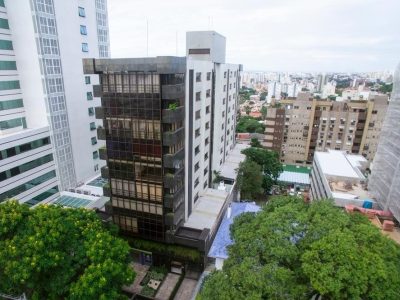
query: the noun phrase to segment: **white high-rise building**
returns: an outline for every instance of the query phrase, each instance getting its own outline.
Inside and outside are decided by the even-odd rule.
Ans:
[[[12,31],[15,59],[19,72],[19,80],[24,97],[24,105],[27,112],[26,117],[27,125],[35,127],[48,126],[53,147],[57,173],[60,181],[60,189],[64,190],[75,186],[99,173],[104,161],[99,160],[98,149],[105,144],[97,140],[96,128],[103,123],[95,118],[93,108],[100,105],[100,99],[93,97],[92,84],[98,84],[98,75],[83,75],[82,58],[89,58],[110,57],[106,0],[79,1],[49,0],[13,1],[5,0],[8,14],[9,24]]]
[[[46,202],[52,200],[59,195],[59,183],[57,178],[52,146],[50,142],[50,134],[46,119],[33,122],[36,112],[30,109],[35,98],[26,92],[24,83],[22,81],[24,71],[16,55],[16,42],[19,38],[13,30],[13,23],[9,18],[5,4],[11,3],[11,1],[5,3],[1,0],[0,5],[0,124],[0,203],[12,197],[30,205],[34,205],[40,202]],[[23,50],[27,52],[29,48],[25,45]],[[26,22],[18,20],[22,25]]]
[[[186,180],[190,185],[185,192],[188,203],[186,214],[190,214],[192,208],[199,197],[212,185],[213,171],[220,171],[222,165],[233,148],[235,143],[236,113],[241,69],[239,65],[225,63],[226,47],[226,41],[225,37],[213,31],[196,31],[186,33],[187,69],[188,83],[186,89],[186,98],[189,104],[186,108],[186,152],[186,165],[188,169],[186,173]],[[191,76],[193,76],[195,84],[191,84]],[[192,96],[196,101],[191,101]]]
[[[278,82],[275,81],[273,82],[268,83],[268,91],[267,102],[270,103],[272,98],[276,98],[274,99],[279,100],[281,99],[281,84]]]

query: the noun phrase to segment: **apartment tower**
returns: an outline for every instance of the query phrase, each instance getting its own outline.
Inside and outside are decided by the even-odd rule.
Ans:
[[[93,97],[92,84],[98,84],[98,76],[84,75],[82,69],[82,58],[91,57],[109,57],[109,44],[106,0],[84,1],[44,0],[16,1],[4,0],[13,37],[13,54],[19,73],[19,81],[24,98],[27,125],[34,127],[48,126],[57,173],[60,183],[60,190],[65,190],[76,186],[99,173],[104,163],[99,160],[98,149],[105,144],[97,141],[96,128],[102,124],[100,120],[96,120],[94,114],[94,107],[99,106],[101,101]]]
[[[50,201],[59,195],[59,185],[56,173],[56,169],[51,142],[49,129],[46,118],[32,122],[35,117],[35,112],[29,109],[33,99],[30,94],[26,92],[22,80],[24,71],[18,60],[15,41],[19,39],[14,31],[13,23],[9,18],[6,5],[12,2],[1,0],[0,5],[0,111],[0,203],[11,198],[15,198],[31,206],[46,201]]]
[[[96,108],[96,117],[103,119],[104,128],[98,128],[98,138],[106,140],[106,148],[101,149],[100,157],[107,160],[107,167],[102,168],[102,173],[109,178],[110,186],[105,186],[105,194],[111,197],[111,211],[114,223],[118,224],[124,234],[165,242],[177,242],[184,245],[197,247],[204,251],[209,240],[209,229],[204,228],[191,231],[199,235],[177,239],[175,235],[184,226],[203,195],[212,187],[212,170],[219,171],[235,144],[234,134],[236,123],[235,112],[237,107],[238,89],[241,68],[237,65],[225,64],[225,38],[214,32],[188,32],[187,37],[187,57],[165,57],[114,59],[93,59],[84,61],[85,73],[100,75],[100,85],[94,87],[95,96],[101,96],[101,107]]]
[[[308,93],[300,93],[296,99],[284,99],[271,106],[267,113],[264,145],[269,149],[279,152],[282,163],[293,164],[312,164],[314,151],[324,151],[328,149],[345,151],[354,154],[361,154],[370,161],[374,158],[381,130],[388,105],[388,97],[384,95],[376,95],[368,100],[349,100],[340,102],[329,100],[316,100]]]

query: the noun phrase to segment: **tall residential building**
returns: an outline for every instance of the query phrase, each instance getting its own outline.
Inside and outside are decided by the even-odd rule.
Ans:
[[[50,134],[46,119],[32,122],[36,112],[28,109],[33,99],[24,89],[24,85],[21,81],[21,75],[23,71],[16,55],[14,40],[18,39],[9,20],[7,10],[4,1],[0,1],[0,123],[0,203],[10,198],[15,198],[22,202],[34,205],[43,201],[48,202],[59,195],[59,186],[50,138]]]
[[[97,141],[96,128],[102,124],[100,120],[96,120],[94,114],[94,107],[100,105],[100,100],[93,97],[92,84],[98,84],[98,76],[83,75],[82,66],[82,58],[93,57],[109,57],[109,45],[106,0],[84,1],[45,0],[17,1],[5,0],[10,26],[14,38],[13,42],[15,59],[19,72],[19,80],[24,97],[24,105],[27,112],[26,121],[32,127],[49,126],[54,153],[54,159],[60,183],[60,189],[64,190],[75,186],[100,172],[100,168],[105,163],[99,160],[98,149],[105,144]]]
[[[225,63],[225,38],[215,32],[187,32],[187,57],[165,57],[85,60],[85,73],[100,74],[100,86],[94,88],[96,95],[101,96],[102,106],[96,109],[96,117],[103,119],[104,128],[98,128],[98,138],[106,140],[106,149],[101,150],[100,155],[108,161],[101,173],[109,178],[110,187],[105,186],[105,195],[110,194],[113,220],[125,234],[163,242],[176,243],[197,248],[202,251],[206,251],[233,190],[227,190],[228,185],[232,187],[235,177],[229,174],[224,177],[231,185],[221,184],[216,190],[213,182],[213,171],[220,171],[232,165],[231,154],[236,156],[236,168],[238,155],[235,151],[235,140],[236,114],[241,66]]]
[[[324,151],[328,149],[341,150],[355,154],[361,154],[371,162],[375,154],[380,133],[388,105],[388,96],[381,95],[367,101],[362,100],[337,102],[329,100],[321,100],[313,99],[309,93],[300,93],[296,99],[283,99],[276,105],[269,108],[267,113],[264,145],[269,149],[279,152],[282,162],[290,164],[312,164],[314,151]]]
[[[390,103],[387,112],[385,121],[380,134],[380,139],[378,147],[371,170],[371,174],[368,187],[374,195],[381,207],[385,210],[390,210],[398,221],[400,221],[400,135],[400,128],[399,124],[400,118],[400,63],[394,75],[394,81],[393,90]]]

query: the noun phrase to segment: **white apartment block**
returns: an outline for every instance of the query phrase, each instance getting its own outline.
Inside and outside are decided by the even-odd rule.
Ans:
[[[213,171],[219,171],[235,144],[236,115],[241,67],[238,65],[225,63],[225,55],[226,41],[224,36],[212,31],[200,31],[198,32],[188,32],[186,38],[187,55],[186,96],[186,122],[185,126],[186,134],[185,144],[186,154],[186,181],[189,185],[186,191],[186,198],[188,202],[186,213],[186,218],[191,212],[197,200],[205,193],[208,188],[212,187]]]
[[[10,22],[5,2],[1,0],[0,5],[0,203],[11,198],[15,198],[32,206],[41,202],[47,202],[59,196],[59,183],[57,178],[52,146],[50,142],[50,134],[47,122],[37,123],[31,121],[34,113],[28,109],[29,104],[33,99],[25,92],[21,74],[21,66],[16,55],[15,46],[16,35]]]
[[[369,162],[362,156],[349,154],[343,151],[329,150],[326,152],[316,152],[314,156],[313,167],[311,175],[311,196],[312,200],[325,199],[329,198],[334,200],[336,206],[343,207],[348,204],[358,206],[362,206],[365,201],[370,201],[376,204],[367,189],[367,181],[364,175]]]
[[[92,84],[98,84],[98,75],[83,75],[82,59],[91,57],[109,57],[109,45],[107,11],[107,5],[106,0],[85,1],[45,0],[15,1],[5,0],[13,38],[15,58],[20,74],[20,82],[24,97],[24,105],[27,112],[26,119],[28,125],[35,127],[48,126],[53,147],[57,173],[60,181],[60,190],[65,190],[73,187],[100,173],[100,169],[105,163],[99,159],[98,149],[105,143],[96,139],[96,128],[103,123],[95,118],[93,108],[100,105],[100,99],[94,98]]]

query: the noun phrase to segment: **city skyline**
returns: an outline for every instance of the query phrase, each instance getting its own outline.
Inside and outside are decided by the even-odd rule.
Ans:
[[[400,21],[395,17],[400,8],[400,3],[394,0],[385,1],[384,5],[377,0],[327,1],[314,2],[309,0],[293,1],[262,1],[254,0],[245,2],[221,0],[215,3],[209,0],[205,0],[200,5],[190,1],[175,0],[164,2],[154,0],[132,4],[125,0],[108,0],[109,9],[111,48],[112,57],[147,57],[147,23],[149,36],[148,56],[176,55],[185,56],[185,32],[196,30],[214,30],[229,38],[227,60],[243,63],[245,71],[261,70],[265,71],[340,72],[361,72],[393,70],[400,58],[400,33],[394,29],[400,27]]]

